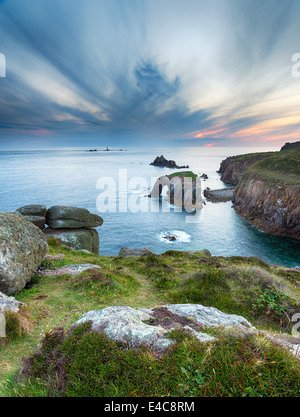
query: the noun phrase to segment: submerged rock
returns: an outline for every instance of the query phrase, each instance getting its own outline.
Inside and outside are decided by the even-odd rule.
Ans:
[[[69,206],[54,206],[49,208],[46,215],[46,222],[49,227],[53,229],[70,229],[89,228],[98,227],[103,224],[103,219],[99,216],[95,214],[90,213],[87,209]]]
[[[172,242],[177,240],[176,236],[172,235],[167,235],[163,237],[163,238]]]
[[[46,254],[48,249],[46,240],[43,233],[24,216],[17,213],[0,213],[0,290],[6,294],[12,294],[21,291],[31,279],[33,274],[39,266],[42,260]]]

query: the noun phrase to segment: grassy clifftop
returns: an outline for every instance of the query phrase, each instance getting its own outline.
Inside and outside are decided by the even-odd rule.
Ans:
[[[62,245],[56,239],[49,239],[49,255],[41,267],[46,269],[36,274],[30,286],[15,297],[26,304],[26,327],[30,332],[22,332],[22,317],[10,317],[8,341],[1,347],[0,364],[0,395],[11,396],[238,396],[298,396],[300,392],[300,364],[287,349],[281,348],[264,335],[266,331],[273,336],[291,331],[291,316],[300,310],[300,271],[270,266],[257,258],[228,257],[210,257],[208,252],[187,252],[169,251],[161,255],[151,255],[134,258],[104,257],[74,251]],[[170,335],[176,342],[170,352],[160,357],[143,347],[132,350],[93,332],[86,327],[80,328],[74,333],[67,333],[70,326],[83,314],[91,310],[99,310],[111,305],[151,308],[170,303],[192,303],[215,307],[227,313],[242,315],[258,329],[258,334],[233,335],[218,328],[218,341],[212,344],[200,344],[196,339],[177,332]],[[45,270],[79,263],[90,263],[101,266],[101,270],[89,270],[74,278],[68,272],[59,275],[51,274]],[[25,362],[25,375],[20,380],[19,371],[23,356],[28,358]],[[43,344],[37,353],[37,345],[44,336]],[[204,332],[213,332],[217,331],[203,328]]]
[[[261,179],[271,184],[287,184],[298,185],[300,176],[300,164],[299,160],[300,142],[293,143],[288,143],[282,147],[281,151],[277,152],[260,152],[234,156],[228,158],[222,161],[219,171],[222,175],[221,179],[225,182],[237,185],[241,179],[247,179],[252,176],[256,179]]]
[[[291,185],[300,186],[300,147],[277,153],[275,153],[271,156],[257,162],[256,162],[247,169],[242,177],[242,181],[248,179],[249,177],[265,181],[271,185]]]
[[[280,152],[276,152],[264,159],[255,162],[251,164],[242,172],[234,193],[234,207],[238,214],[242,216],[259,229],[272,234],[289,237],[296,239],[300,239],[300,226],[299,222],[300,210],[300,142],[290,144],[286,144]]]

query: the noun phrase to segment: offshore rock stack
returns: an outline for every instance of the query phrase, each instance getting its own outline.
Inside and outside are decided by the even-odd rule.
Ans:
[[[188,165],[184,166],[178,166],[174,160],[168,160],[162,155],[157,157],[156,158],[150,165],[159,167],[176,168],[176,169],[189,168],[189,166]]]
[[[77,250],[86,250],[92,253],[99,254],[100,242],[98,233],[95,229],[103,224],[103,219],[98,215],[90,213],[87,209],[69,206],[54,206],[48,209],[43,205],[28,205],[20,208],[16,211],[24,216],[43,231],[46,238],[54,237],[60,239],[64,244]]]

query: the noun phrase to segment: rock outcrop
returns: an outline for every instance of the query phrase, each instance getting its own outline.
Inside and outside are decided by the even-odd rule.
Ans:
[[[75,207],[67,206],[53,206],[47,210],[46,217],[46,222],[49,227],[53,229],[76,229],[83,228],[98,227],[103,224],[103,219],[99,216],[95,214],[90,213],[87,209]]]
[[[300,143],[300,141],[296,141],[298,142],[294,142],[292,143],[288,142],[281,148],[280,152],[289,151],[299,151]]]
[[[174,342],[168,337],[168,333],[172,330],[177,329],[181,329],[197,337],[201,343],[217,341],[217,338],[210,335],[202,331],[204,327],[231,326],[235,326],[243,328],[251,328],[252,326],[247,320],[240,316],[226,314],[218,310],[218,309],[195,304],[183,304],[181,305],[166,305],[161,307],[150,309],[135,309],[127,306],[121,307],[110,307],[97,311],[91,311],[83,315],[74,325],[74,327],[87,322],[91,322],[91,329],[97,332],[104,332],[107,336],[113,340],[125,343],[130,347],[135,347],[144,344],[150,347],[155,351],[162,352],[168,349]]]
[[[90,213],[87,209],[70,206],[53,206],[48,209],[45,205],[30,205],[18,208],[15,212],[23,215],[35,225],[44,231],[46,238],[55,237],[61,240],[65,245],[73,248],[76,250],[85,250],[99,255],[100,241],[98,233],[94,228],[101,226],[103,223],[103,219],[98,215]]]
[[[195,174],[190,171],[186,171],[160,177],[156,182],[149,196],[151,198],[160,198],[164,187],[167,187],[167,198],[169,203],[177,207],[181,207],[187,211],[192,211],[201,209],[203,206],[203,200],[201,190],[201,180]]]
[[[4,313],[6,312],[10,312],[17,313],[24,304],[18,301],[13,297],[12,296],[8,296],[0,292],[0,312]]]
[[[234,192],[235,188],[230,188],[215,190],[211,190],[208,188],[204,190],[204,195],[207,199],[208,201],[215,202],[221,202],[232,201],[234,197]]]
[[[300,239],[300,186],[287,185],[277,186],[271,185],[266,181],[253,178],[250,175],[240,182],[236,189],[234,199],[234,207],[237,213],[246,219],[258,229],[271,234],[288,237],[296,239]]]
[[[91,228],[71,229],[59,229],[45,228],[44,233],[46,238],[54,237],[60,240],[67,246],[72,248],[76,250],[86,250],[90,252],[95,254],[99,254],[100,246],[100,239],[97,230]]]
[[[119,256],[122,257],[136,257],[150,255],[155,253],[150,249],[151,248],[145,247],[141,249],[131,249],[126,247],[122,247],[119,252]]]
[[[234,194],[233,201],[236,212],[246,219],[257,228],[265,232],[276,235],[288,237],[296,239],[300,239],[300,142],[288,143],[278,152],[261,153],[242,155],[228,158],[222,162],[219,172],[222,173],[221,179],[232,184],[237,184]]]
[[[60,268],[56,269],[47,269],[43,271],[43,275],[51,276],[55,276],[63,274],[69,274],[73,276],[76,276],[88,270],[95,269],[101,269],[101,267],[97,265],[91,264],[77,264],[75,265],[66,265]]]
[[[44,205],[28,205],[20,208],[16,210],[16,212],[21,214],[24,216],[29,220],[35,225],[41,229],[44,229],[46,221],[46,215],[47,207]]]
[[[165,167],[169,168],[182,169],[189,168],[189,166],[178,166],[174,160],[168,160],[162,155],[157,157],[156,158],[150,165],[156,166],[159,167]]]
[[[221,180],[228,184],[237,185],[246,169],[255,163],[266,158],[267,158],[273,154],[272,152],[268,153],[254,154],[250,154],[228,157],[227,159],[223,160],[218,171],[221,175]]]
[[[21,291],[31,279],[33,274],[39,266],[47,251],[48,247],[43,232],[31,223],[26,217],[16,213],[0,213],[0,291],[9,295]]]

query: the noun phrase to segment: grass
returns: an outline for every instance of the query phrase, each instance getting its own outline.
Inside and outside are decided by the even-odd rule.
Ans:
[[[23,372],[27,379],[25,385],[19,377],[19,383],[9,379],[6,389],[14,387],[13,396],[49,396],[72,397],[160,397],[168,396],[177,397],[241,397],[300,396],[300,368],[299,361],[287,356],[286,352],[278,350],[271,342],[266,343],[255,336],[250,336],[245,339],[228,337],[224,334],[216,344],[202,345],[193,337],[183,337],[178,331],[177,342],[165,356],[155,356],[146,348],[128,349],[123,345],[108,339],[105,335],[90,331],[88,323],[67,334],[61,329],[56,329],[44,339],[41,349],[25,361]]]
[[[191,171],[180,171],[182,172],[177,172],[169,175],[167,176],[171,179],[175,177],[179,177],[184,176],[186,178],[190,178],[195,179],[197,178],[197,174],[195,174]]]
[[[259,152],[255,153],[252,153],[234,156],[230,157],[231,162],[238,162],[245,161],[253,159],[264,159],[274,155],[276,153],[274,152]]]
[[[292,323],[289,319],[299,310],[300,290],[300,271],[273,267],[256,258],[233,257],[229,258],[207,256],[202,252],[193,253],[169,251],[161,255],[151,255],[134,258],[105,257],[74,251],[62,245],[55,239],[49,239],[49,255],[28,287],[15,296],[27,306],[18,318],[10,317],[7,342],[0,347],[0,396],[44,396],[284,396],[299,396],[300,363],[285,350],[277,347],[260,333],[242,338],[228,334],[218,328],[218,343],[201,344],[191,336],[176,330],[169,335],[177,342],[167,354],[158,356],[144,346],[133,350],[90,330],[89,326],[85,325],[71,332],[67,329],[87,311],[100,309],[113,305],[150,308],[170,303],[197,303],[218,308],[224,312],[242,315],[260,330],[275,333],[291,332]],[[93,269],[74,277],[69,274],[49,275],[43,269],[56,268],[78,263],[90,263],[101,266],[101,270]],[[20,367],[24,368],[23,377],[19,376]],[[37,349],[42,339],[42,347]]]
[[[268,158],[257,162],[249,167],[245,172],[241,181],[242,182],[246,181],[249,179],[257,179],[262,180],[271,185],[280,186],[289,185],[299,187],[300,183],[300,151],[293,151],[279,152]]]
[[[282,151],[276,152],[272,152],[252,153],[230,157],[231,162],[238,162],[247,161],[253,159],[254,163],[248,167],[244,173],[240,183],[242,183],[250,179],[255,179],[262,180],[271,185],[280,186],[286,185],[299,186],[300,184],[300,142],[296,142]]]

